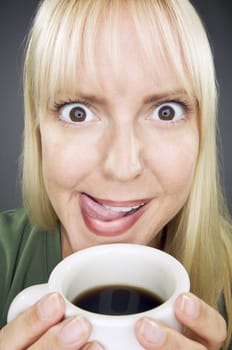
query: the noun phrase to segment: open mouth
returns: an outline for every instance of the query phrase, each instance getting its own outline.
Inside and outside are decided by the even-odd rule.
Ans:
[[[97,199],[85,193],[80,193],[80,206],[83,218],[86,225],[92,231],[99,234],[110,235],[123,232],[132,226],[144,212],[146,204],[148,203],[148,200],[140,200],[124,202],[118,202],[102,200]]]

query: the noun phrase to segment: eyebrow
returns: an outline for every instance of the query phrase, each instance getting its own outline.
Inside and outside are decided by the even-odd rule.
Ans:
[[[97,96],[93,94],[83,93],[76,91],[75,93],[61,92],[56,93],[54,98],[59,104],[59,101],[65,102],[69,100],[72,101],[78,101],[76,100],[91,102],[99,104],[103,104],[106,103],[106,99],[103,97]]]
[[[160,101],[167,100],[179,97],[196,101],[196,100],[195,96],[191,95],[189,95],[186,91],[182,89],[177,89],[179,90],[173,90],[160,93],[154,94],[149,95],[144,98],[144,104],[154,103],[155,102]]]
[[[98,96],[91,94],[84,94],[80,93],[76,95],[78,99],[86,101],[90,101],[97,104],[106,104],[106,99],[103,97]]]
[[[159,101],[169,100],[181,97],[185,99],[193,100],[193,103],[197,101],[196,97],[192,95],[190,95],[183,89],[176,89],[178,90],[174,90],[166,91],[161,93],[157,93],[151,94],[145,97],[144,96],[143,102],[144,104],[148,104],[153,103]],[[95,103],[100,104],[106,104],[106,100],[105,98],[90,94],[83,94],[79,93],[81,94],[77,94],[78,98]]]
[[[161,101],[166,101],[175,99],[180,98],[187,99],[193,102],[193,103],[197,103],[197,99],[194,95],[190,95],[183,89],[175,89],[177,90],[172,89],[174,90],[169,90],[159,93],[155,93],[148,95],[144,97],[143,102],[145,104],[149,104]],[[71,100],[77,100],[84,101],[100,105],[105,105],[107,104],[107,100],[102,96],[98,96],[94,94],[88,93],[79,92],[77,91],[73,96],[69,96]]]

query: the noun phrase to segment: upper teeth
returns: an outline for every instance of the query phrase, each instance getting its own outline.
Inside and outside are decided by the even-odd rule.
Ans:
[[[143,203],[141,204],[136,206],[128,207],[114,207],[106,205],[104,205],[104,207],[115,212],[129,212],[129,211],[137,209],[145,203]]]

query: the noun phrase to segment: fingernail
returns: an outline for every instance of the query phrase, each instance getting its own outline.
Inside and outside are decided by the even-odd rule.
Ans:
[[[87,345],[86,346],[85,348],[84,346],[84,350],[103,350],[103,349],[98,343],[94,342],[95,343],[91,343]]]
[[[189,317],[196,318],[199,316],[200,309],[200,305],[198,300],[196,298],[186,295],[182,295],[181,298],[180,305],[180,309],[185,315]]]
[[[92,346],[91,350],[103,350],[103,347],[96,343],[94,343],[93,348]]]
[[[162,328],[157,324],[155,322],[148,319],[143,319],[139,321],[140,335],[148,342],[154,345],[159,346],[163,345],[164,341],[165,343],[166,336],[166,332],[164,328]]]
[[[40,316],[42,319],[46,319],[49,318],[55,314],[59,309],[61,305],[60,299],[58,294],[57,293],[53,293],[53,294],[48,295],[42,299],[39,303],[38,307]]]
[[[64,327],[61,331],[60,335],[60,339],[62,343],[68,345],[72,344],[81,340],[81,338],[86,337],[88,333],[89,329],[89,325],[86,320],[83,317],[79,316],[78,317],[71,319]]]

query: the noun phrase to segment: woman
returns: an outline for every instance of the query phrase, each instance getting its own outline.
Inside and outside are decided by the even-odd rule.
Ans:
[[[1,214],[1,259],[3,288],[1,300],[2,320],[4,325],[9,302],[20,290],[34,283],[46,282],[51,270],[61,259],[75,251],[94,245],[117,242],[129,242],[150,245],[166,251],[176,257],[184,264],[190,275],[192,294],[179,295],[175,307],[176,316],[187,329],[183,335],[149,319],[140,319],[135,328],[135,334],[144,349],[228,349],[232,332],[231,297],[232,266],[231,227],[221,193],[216,160],[215,128],[216,93],[213,60],[205,32],[195,11],[187,0],[147,0],[141,1],[109,0],[44,0],[38,10],[28,43],[25,64],[25,137],[23,159],[23,190],[26,209]],[[87,343],[92,326],[82,317],[63,320],[64,304],[60,295],[50,294],[1,330],[0,337],[1,349],[103,349],[99,343]]]

